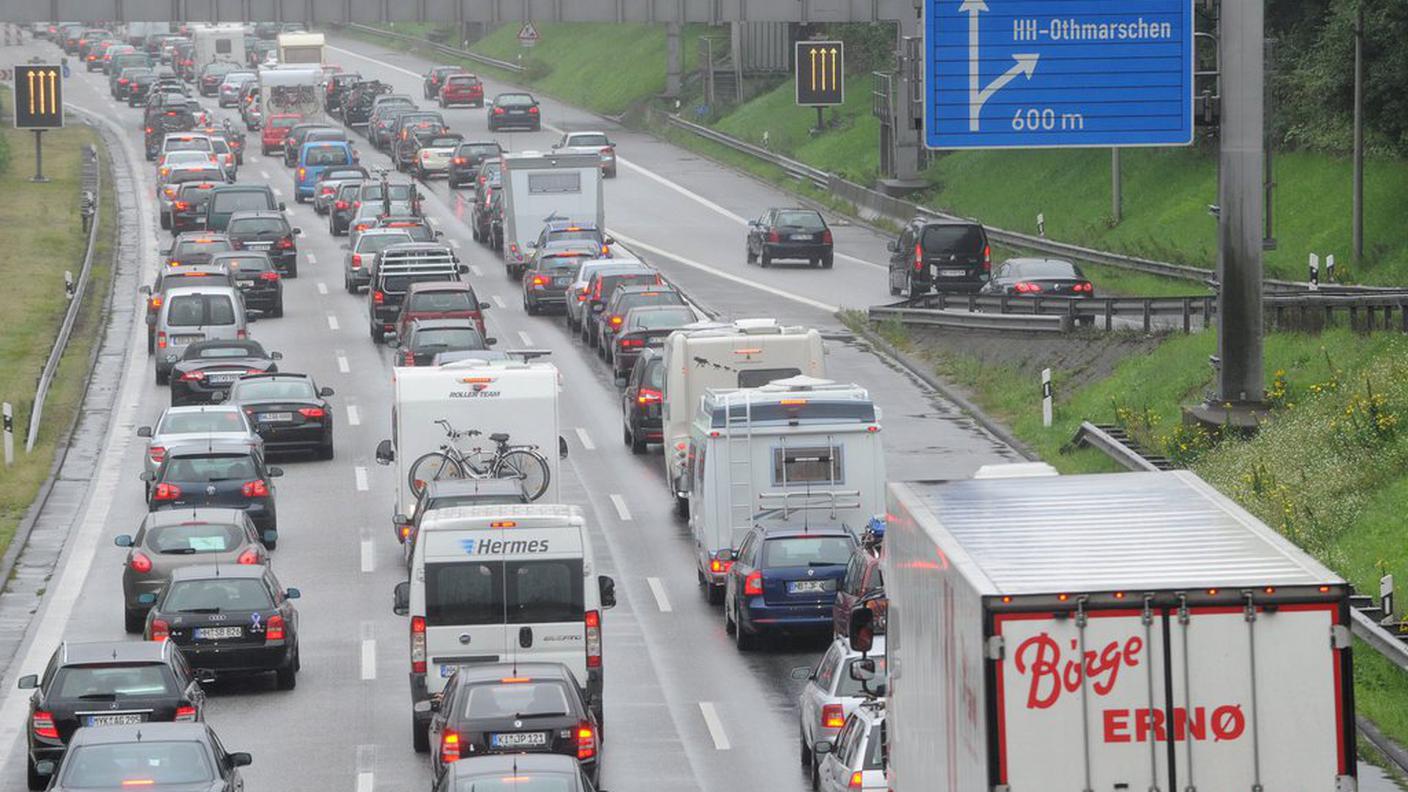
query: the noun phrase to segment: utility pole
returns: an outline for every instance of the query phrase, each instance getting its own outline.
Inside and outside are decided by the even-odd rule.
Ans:
[[[1352,258],[1356,265],[1362,261],[1364,244],[1363,209],[1364,130],[1363,125],[1365,71],[1363,53],[1364,29],[1364,0],[1356,0],[1355,43],[1354,58],[1353,157]]]
[[[1119,147],[1112,147],[1111,152],[1111,216],[1113,224],[1119,224],[1122,220],[1122,189],[1121,166],[1121,151]]]

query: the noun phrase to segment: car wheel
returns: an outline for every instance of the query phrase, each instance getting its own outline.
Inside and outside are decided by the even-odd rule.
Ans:
[[[430,749],[429,741],[428,728],[424,725],[417,723],[413,718],[412,725],[413,749],[418,753],[428,753]]]
[[[809,777],[810,789],[816,792],[820,789],[820,783],[819,762],[814,759],[809,766]]]
[[[895,284],[893,274],[889,275],[889,292],[892,297],[899,296],[902,294],[902,289]]]
[[[483,240],[483,236],[481,233],[480,228],[477,222],[471,222],[471,229],[472,239],[477,242],[481,242]]]
[[[757,256],[752,249],[751,244],[746,244],[746,262],[750,264],[757,262]]]
[[[763,268],[768,268],[772,262],[772,258],[765,248],[760,251],[759,266]]]
[[[296,279],[298,276],[298,268],[296,264],[295,264],[288,267],[284,276],[289,279]]]
[[[676,516],[681,519],[687,519],[689,516],[689,504],[687,498],[676,496],[675,501],[675,506],[674,511]]]
[[[277,318],[280,318],[284,316],[284,310],[282,298],[280,298],[278,302],[273,306],[272,315]]]
[[[706,601],[711,605],[720,605],[724,603],[726,598],[726,589],[724,585],[717,585],[710,583],[706,580],[705,586],[706,590]]]
[[[731,616],[731,612],[726,606],[723,611],[724,625],[726,635],[734,635],[737,630],[737,625]],[[710,604],[715,604],[713,594],[716,587],[710,584],[706,583],[706,595]]]
[[[27,789],[36,791],[46,789],[51,777],[39,773],[32,757],[27,759]]]
[[[540,312],[539,308],[533,303],[525,299],[523,305],[525,312],[529,315],[538,315]]]
[[[752,651],[758,644],[759,640],[759,636],[749,633],[743,626],[741,620],[737,615],[737,606],[735,603],[735,627],[734,632],[735,644],[738,650],[742,652]]]
[[[327,443],[320,447],[318,451],[318,458],[322,460],[333,460],[335,455],[333,442],[330,438]]]
[[[285,665],[276,669],[276,684],[278,689],[287,691],[295,689],[297,680],[297,651],[295,648],[294,656],[289,659]]]
[[[155,374],[155,383],[159,386],[166,386],[169,382],[169,373],[164,373],[158,369]]]
[[[378,324],[369,324],[370,335],[374,344],[380,345],[385,341],[381,330]]]
[[[812,752],[806,738],[806,734],[799,734],[800,756],[800,762],[803,767],[810,767],[812,760]]]
[[[821,267],[825,269],[832,269],[834,264],[834,253],[826,253],[821,260]]]
[[[144,609],[138,609],[124,608],[124,627],[127,634],[140,634],[144,631],[147,613]]]
[[[160,227],[164,230],[171,230],[171,223],[170,216],[164,212],[160,212]]]
[[[630,446],[632,453],[638,455],[646,453],[647,449],[647,442],[641,433],[637,432],[631,435]]]

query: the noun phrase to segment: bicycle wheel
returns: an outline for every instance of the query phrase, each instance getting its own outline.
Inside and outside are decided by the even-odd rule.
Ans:
[[[546,492],[550,477],[550,470],[546,459],[539,454],[529,449],[518,448],[507,451],[499,459],[494,469],[495,476],[499,478],[515,478],[519,480],[528,501],[536,501]]]
[[[409,485],[413,494],[418,496],[424,488],[425,482],[446,479],[460,479],[465,478],[465,472],[456,460],[440,452],[430,452],[417,459],[412,465],[409,472]]]

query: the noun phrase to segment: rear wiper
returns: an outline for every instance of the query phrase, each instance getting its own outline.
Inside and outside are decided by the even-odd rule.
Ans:
[[[158,552],[162,554],[193,554],[196,552],[195,548],[189,547],[179,548],[165,549]]]
[[[217,478],[211,478],[207,480],[210,483],[226,482],[227,481],[237,480],[243,477],[221,477]]]
[[[87,694],[83,694],[77,697],[80,700],[115,700],[118,694],[114,693],[89,693]]]
[[[558,717],[566,717],[568,713],[564,712],[550,712],[546,713],[515,713],[515,719],[545,718]]]
[[[179,609],[175,612],[182,613],[209,614],[218,614],[222,612],[221,608],[217,606],[215,607],[205,607],[195,608]]]
[[[808,561],[808,567],[827,566],[843,566],[848,562],[818,561]]]

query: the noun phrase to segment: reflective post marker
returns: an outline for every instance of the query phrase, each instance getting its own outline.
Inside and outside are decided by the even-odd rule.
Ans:
[[[1053,401],[1052,370],[1049,368],[1044,368],[1041,373],[1042,379],[1042,404],[1043,426],[1048,428],[1052,426],[1053,414]]]
[[[1394,579],[1392,574],[1385,574],[1380,580],[1380,587],[1381,607],[1384,613],[1383,622],[1387,622],[1391,621],[1394,613],[1393,603],[1394,595]]]
[[[1335,258],[1334,254],[1328,254],[1325,262],[1326,276],[1326,283],[1333,283],[1335,280]]]
[[[1312,252],[1309,256],[1309,269],[1308,282],[1310,291],[1317,291],[1319,283],[1319,256]]]
[[[13,465],[14,461],[13,409],[12,404],[8,402],[4,402],[2,406],[3,412],[3,442],[5,463],[7,467]]]

